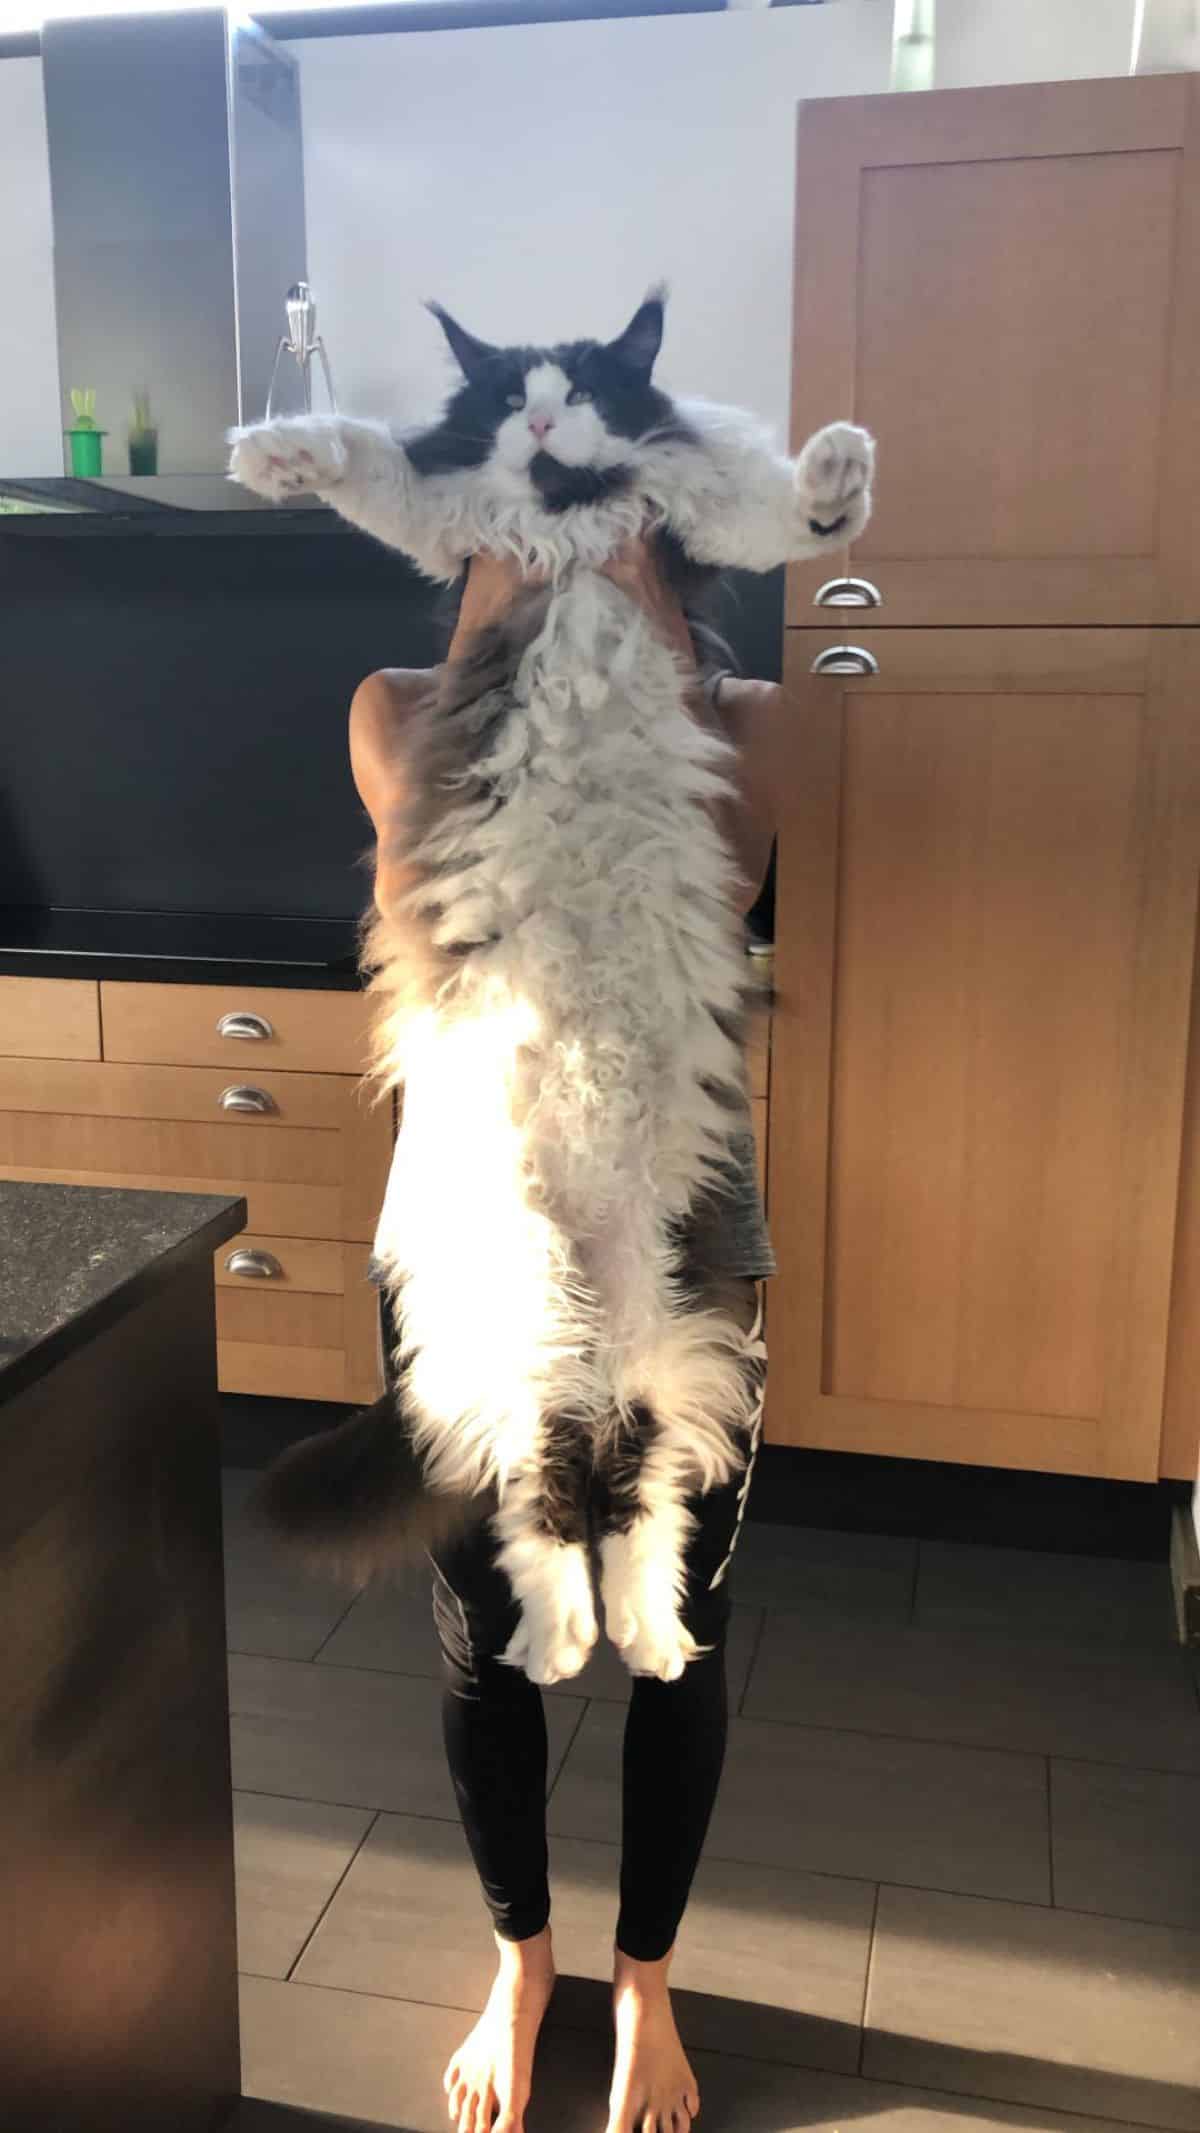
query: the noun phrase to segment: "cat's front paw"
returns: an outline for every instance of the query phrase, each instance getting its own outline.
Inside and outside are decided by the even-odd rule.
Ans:
[[[337,488],[347,472],[347,452],[336,418],[302,417],[260,424],[230,433],[231,453],[228,472],[236,482],[273,501],[280,501],[306,493],[324,494]]]
[[[798,502],[810,535],[820,539],[842,542],[853,541],[866,525],[871,510],[871,487],[875,463],[875,443],[867,430],[847,422],[834,422],[814,434],[804,446],[797,467]]]
[[[533,1579],[522,1577],[518,1594],[521,1610],[519,1623],[502,1657],[502,1663],[522,1671],[532,1681],[543,1687],[578,1676],[593,1650],[598,1634],[590,1572],[584,1549],[573,1545],[552,1548]]]

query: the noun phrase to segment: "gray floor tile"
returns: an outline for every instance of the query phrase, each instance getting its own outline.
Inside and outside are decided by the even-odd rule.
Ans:
[[[465,2032],[462,2012],[267,1979],[241,1979],[241,2039],[244,2094],[364,2122],[375,2128],[403,2128],[405,2133],[445,2133],[447,2121],[441,2074]]]
[[[438,1684],[406,1676],[230,1655],[231,1738],[235,1786],[242,1789],[456,1820],[457,1812],[442,1749]],[[547,1701],[552,1773],[556,1771],[577,1722],[581,1704],[565,1697]]]
[[[682,2032],[689,2043],[799,2064],[854,2069],[875,1895],[869,1884],[708,1860],[700,1870],[674,1971]],[[473,2009],[483,2006],[495,1959],[475,1876],[459,1832],[447,1825],[383,1816],[372,1832],[315,1934],[296,1972],[298,1981]],[[555,2013],[558,2024],[607,2027],[619,1863],[617,1847],[558,1838],[552,1856],[556,1952],[561,1975]]]
[[[402,1583],[373,1586],[359,1596],[318,1655],[318,1664],[354,1666],[437,1679],[440,1673],[440,1659],[433,1623],[428,1579],[416,1572]]]
[[[1011,2128],[1016,2133],[1118,2133],[1111,2121],[1107,2122],[914,2089],[822,2072],[758,2063],[703,2050],[689,2052],[701,2087],[702,2113],[698,2124],[708,2133],[843,2133],[859,2122],[886,2133],[988,2133]],[[596,2109],[608,2081],[607,2054],[601,2041],[558,2033],[545,2038],[527,2133],[598,2133],[604,2115]]]
[[[861,1735],[734,1721],[721,1791],[709,1837],[708,1855],[772,1867],[819,1870],[866,1880],[885,1879],[1040,1902],[1050,1901],[1045,1768],[1042,1759]],[[615,1842],[619,1836],[620,1712],[600,1704],[590,1706],[551,1798],[550,1825],[554,1833]]]
[[[1051,1767],[1051,1813],[1055,1899],[1063,1908],[1200,1929],[1200,1777],[1054,1760]]]
[[[913,1621],[922,1627],[977,1630],[1060,1640],[1103,1641],[1106,1645],[1165,1646],[1170,1642],[1172,1613],[1167,1565],[1002,1548],[922,1542]]]
[[[234,1793],[234,1822],[239,1967],[244,1971],[284,1978],[372,1820],[370,1810],[255,1794]]]
[[[295,1974],[299,1982],[477,2011],[487,1998],[495,1966],[495,1949],[475,1872],[459,1824],[395,1815],[381,1815],[312,1940]]]
[[[441,1670],[428,1590],[423,1581],[368,1591],[359,1598],[319,1654],[318,1663],[366,1667],[435,1679]],[[556,1686],[549,1694],[628,1702],[631,1678],[617,1651],[602,1637],[585,1671],[574,1680]],[[735,1708],[745,1689],[762,1626],[761,1609],[735,1607],[728,1637],[728,1676],[731,1702]]]
[[[794,1610],[812,1621],[882,1619],[904,1622],[910,1617],[917,1548],[915,1540],[754,1522],[747,1522],[740,1537],[733,1570],[735,1597],[739,1605]]]
[[[672,1976],[680,2027],[686,2046],[793,2065],[852,2072],[857,2069],[861,2018],[875,1900],[874,1886],[824,1875],[708,1859],[702,1861],[680,1939]],[[573,1900],[559,1907],[556,1929],[559,1959],[565,1974],[608,1977],[612,1928],[611,1881],[606,1873],[600,1914],[583,1927],[582,1906]],[[572,1846],[575,1862],[606,1847]],[[565,1841],[557,1841],[556,1864]]]
[[[1194,2132],[1200,2125],[1200,2023],[1195,2020],[1200,1983],[1200,1937],[1174,1930],[1021,1905],[886,1888],[881,1891],[871,1975],[863,2072],[870,2076],[1051,2108],[1093,2113]]]
[[[346,2123],[416,2133],[445,2133],[441,2070],[462,2037],[463,2015],[389,2000],[272,1980],[244,1979],[242,1997],[243,2081],[248,2095],[336,2117],[331,2133]],[[1020,2108],[816,2071],[808,2072],[692,2049],[691,2056],[701,2087],[705,2133],[842,2133],[857,2120],[875,2120],[893,2133],[1105,2133],[1098,2123],[1084,2117],[1065,2119],[1039,2106]],[[599,2133],[610,2068],[606,2038],[552,2027],[541,2042],[528,2133]],[[289,2121],[279,2113],[246,2119],[255,2133],[292,2133]]]
[[[350,1605],[352,1594],[330,1581],[311,1577],[290,1563],[268,1537],[253,1527],[244,1509],[245,1499],[258,1474],[229,1468],[223,1474],[224,1530],[227,1638],[229,1650],[284,1658],[311,1659]]]
[[[331,2117],[325,2113],[314,2113],[299,2107],[243,2097],[225,2133],[374,2133],[365,2121]]]
[[[1055,1643],[964,1632],[887,1626],[811,1627],[797,1614],[770,1614],[743,1708],[750,1717],[1033,1752],[1149,1767],[1200,1770],[1200,1715],[1184,1656],[1178,1651],[1113,1652],[1102,1645]]]

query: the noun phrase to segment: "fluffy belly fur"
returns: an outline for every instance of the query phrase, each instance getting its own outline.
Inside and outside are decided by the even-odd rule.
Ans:
[[[662,1491],[683,1521],[682,1497],[729,1474],[748,1400],[736,1327],[696,1305],[679,1262],[679,1228],[726,1148],[730,1105],[741,1092],[739,1017],[743,971],[732,862],[705,805],[725,792],[726,748],[688,716],[679,665],[626,595],[593,571],[579,568],[560,584],[485,724],[488,739],[463,800],[452,790],[418,857],[438,893],[432,947],[452,961],[431,996],[388,1017],[386,1072],[406,1090],[400,1147],[376,1247],[397,1290],[406,1396],[436,1484],[452,1488],[497,1483],[511,1535],[507,1566],[518,1588],[529,1527],[554,1525],[536,1502],[563,1423],[602,1452],[652,1414]]]

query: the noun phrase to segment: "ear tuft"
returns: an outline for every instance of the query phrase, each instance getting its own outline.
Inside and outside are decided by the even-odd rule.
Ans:
[[[470,378],[498,353],[496,348],[469,333],[435,300],[426,300],[425,307],[438,321],[454,356],[465,376]]]
[[[667,294],[666,282],[660,282],[652,287],[622,333],[607,346],[607,353],[633,374],[648,382],[661,346],[664,327],[664,310]]]

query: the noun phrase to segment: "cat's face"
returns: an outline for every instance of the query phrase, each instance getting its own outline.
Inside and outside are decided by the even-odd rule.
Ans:
[[[460,466],[494,463],[515,478],[525,476],[552,509],[587,500],[618,483],[635,458],[637,441],[660,429],[673,412],[669,401],[650,382],[663,331],[663,296],[655,291],[641,306],[622,334],[610,343],[581,340],[546,349],[497,347],[475,340],[438,306],[432,306],[464,376],[440,424],[446,467],[457,446]]]

